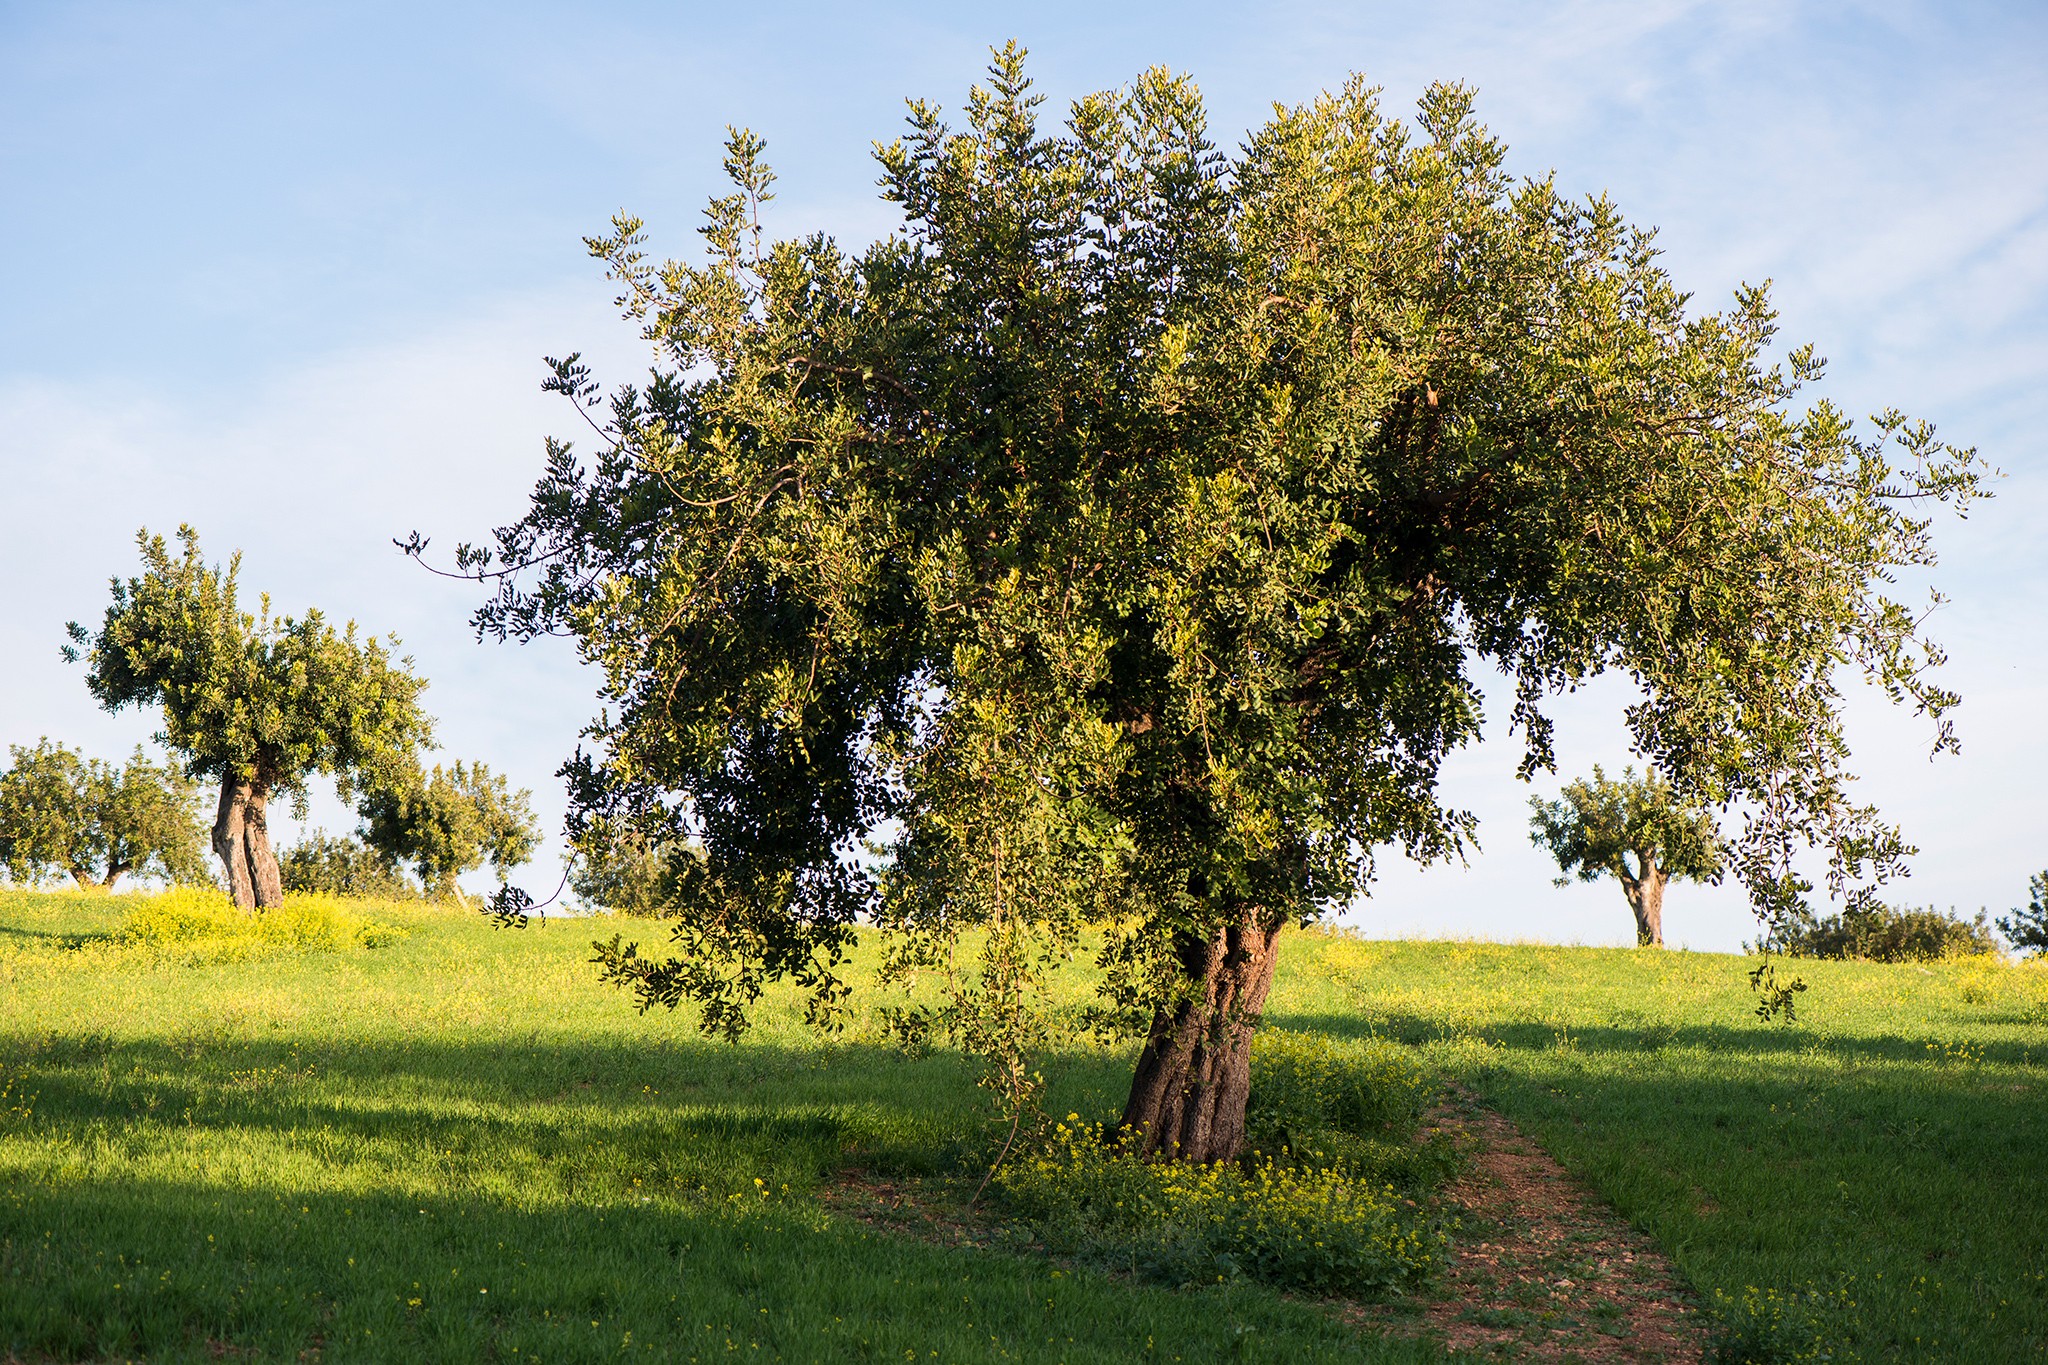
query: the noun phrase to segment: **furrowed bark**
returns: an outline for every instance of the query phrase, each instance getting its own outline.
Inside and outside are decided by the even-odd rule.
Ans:
[[[1638,878],[1623,874],[1621,878],[1624,890],[1636,921],[1638,947],[1662,947],[1661,902],[1668,876],[1658,867],[1653,859],[1638,853],[1637,857],[1644,874]]]
[[[251,872],[256,906],[266,908],[282,904],[281,872],[267,831],[267,800],[269,793],[268,785],[259,781],[252,784],[244,815],[244,843]]]
[[[225,776],[212,839],[213,848],[224,864],[230,897],[239,908],[250,909],[274,907],[282,902],[280,870],[268,836],[266,815],[269,786],[259,779],[241,778]]]
[[[1234,1159],[1243,1147],[1250,1082],[1250,1047],[1276,967],[1279,925],[1257,907],[1248,907],[1238,923],[1225,928],[1205,944],[1193,945],[1183,959],[1196,992],[1173,1006],[1156,1011],[1146,1046],[1140,1056],[1122,1122],[1142,1156],[1207,1163]]]
[[[234,904],[245,909],[256,908],[255,894],[245,851],[244,832],[248,783],[229,775],[223,777],[221,794],[212,836],[212,847],[222,861],[229,895]]]
[[[1667,878],[1654,868],[1644,881],[1641,892],[1642,899],[1638,914],[1639,946],[1663,947],[1661,904]]]

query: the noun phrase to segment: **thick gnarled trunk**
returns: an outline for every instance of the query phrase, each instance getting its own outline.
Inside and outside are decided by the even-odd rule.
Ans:
[[[1667,876],[1653,861],[1638,854],[1643,875],[1636,877],[1622,874],[1622,885],[1636,921],[1638,947],[1663,947],[1661,907]]]
[[[1249,909],[1239,923],[1225,928],[1206,943],[1192,944],[1182,959],[1195,992],[1172,1007],[1158,1010],[1139,1061],[1122,1122],[1143,1156],[1204,1162],[1235,1159],[1244,1144],[1251,1044],[1275,971],[1279,925],[1261,910]]]
[[[260,780],[230,776],[225,777],[212,836],[212,847],[223,862],[230,895],[236,905],[246,909],[274,907],[282,902],[281,876],[267,830],[268,785]]]

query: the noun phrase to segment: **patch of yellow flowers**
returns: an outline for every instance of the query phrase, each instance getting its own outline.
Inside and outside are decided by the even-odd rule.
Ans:
[[[202,888],[177,887],[155,895],[134,897],[115,938],[119,944],[155,950],[194,963],[256,960],[282,953],[383,947],[406,936],[406,930],[367,919],[338,897],[306,894],[289,894],[282,905],[257,912],[239,910],[223,893]]]
[[[1440,1262],[1447,1242],[1442,1228],[1392,1187],[1355,1182],[1341,1170],[1253,1156],[1241,1162],[1206,1165],[1140,1160],[1117,1135],[1070,1114],[1041,1152],[1005,1167],[995,1179],[1014,1207],[1032,1222],[1056,1249],[1177,1284],[1245,1278],[1312,1292],[1353,1295],[1384,1294],[1421,1278]]]

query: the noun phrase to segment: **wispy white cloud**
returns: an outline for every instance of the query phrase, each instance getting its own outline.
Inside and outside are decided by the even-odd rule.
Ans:
[[[140,8],[45,13],[0,54],[0,163],[14,192],[0,202],[0,245],[39,266],[0,281],[0,473],[10,514],[0,565],[15,593],[0,605],[0,743],[51,733],[117,750],[150,732],[148,719],[101,716],[56,654],[63,621],[101,610],[107,575],[131,570],[133,529],[194,521],[214,554],[244,548],[248,587],[402,634],[430,677],[447,749],[504,766],[554,819],[562,799],[551,775],[594,705],[592,682],[561,649],[477,647],[463,626],[474,592],[424,575],[388,547],[415,526],[446,546],[517,514],[549,430],[572,435],[569,416],[536,393],[538,355],[583,348],[615,379],[644,363],[574,239],[620,206],[649,217],[657,254],[689,254],[727,121],[759,127],[784,178],[774,223],[860,243],[890,227],[867,146],[897,129],[905,94],[958,104],[992,40],[1023,38],[1051,105],[1165,62],[1200,79],[1226,147],[1276,101],[1299,101],[1364,69],[1400,110],[1435,78],[1468,81],[1520,173],[1556,172],[1571,193],[1609,192],[1635,221],[1658,224],[1674,277],[1714,308],[1738,281],[1772,278],[1788,340],[1814,340],[1835,362],[1821,390],[1857,415],[1888,404],[1928,417],[2011,472],[1995,502],[1940,532],[1950,605],[1933,624],[1953,650],[1964,755],[1928,766],[1919,726],[1858,696],[1851,724],[1866,788],[1924,847],[1910,896],[1945,904],[2007,906],[2045,862],[2048,690],[2048,156],[2048,14],[2026,6],[1697,0],[1126,6],[1043,0],[962,11],[932,4],[708,13],[625,6],[563,26],[554,10],[501,8],[491,21],[407,11],[413,43],[395,52],[377,14],[339,8],[269,18],[198,5],[170,24]],[[1468,870],[1389,867],[1363,922],[1382,927],[1625,942],[1629,923],[1611,886],[1550,890],[1506,745],[1459,756],[1447,790],[1484,819],[1484,846]],[[1599,686],[1560,705],[1563,770],[1626,762],[1617,692]],[[1738,896],[1726,889],[1674,892],[1674,936],[1726,948],[1751,931]]]

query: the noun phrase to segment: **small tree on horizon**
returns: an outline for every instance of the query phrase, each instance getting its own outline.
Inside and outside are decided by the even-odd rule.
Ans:
[[[2048,954],[2048,869],[2029,878],[2030,901],[2026,908],[2015,908],[2010,915],[2000,917],[1996,922],[1998,928],[2015,948],[2033,954]]]
[[[670,902],[677,877],[686,868],[676,860],[689,858],[691,866],[702,861],[702,849],[692,843],[655,842],[635,828],[602,820],[587,821],[574,838],[567,878],[568,889],[582,902],[615,913],[644,918],[659,916]]]
[[[151,761],[138,745],[125,767],[93,759],[45,737],[35,747],[10,746],[11,765],[0,777],[0,865],[13,880],[35,882],[54,870],[69,874],[80,887],[111,890],[124,875],[153,876],[174,882],[205,882],[205,830],[195,807],[195,785],[173,767]]]
[[[332,836],[317,828],[284,851],[279,860],[282,886],[287,893],[318,893],[357,898],[406,901],[420,898],[421,890],[391,858],[348,835]]]
[[[1620,884],[1635,919],[1638,946],[1663,946],[1663,896],[1668,881],[1675,878],[1718,884],[1724,872],[1724,849],[1711,814],[1699,805],[1682,801],[1668,784],[1653,773],[1639,777],[1627,766],[1619,779],[1609,780],[1597,763],[1590,778],[1569,782],[1556,802],[1532,798],[1532,842],[1553,854],[1563,874],[1553,884],[1566,887],[1574,877],[1588,883],[1610,874]]]
[[[418,704],[425,682],[375,638],[358,640],[354,622],[338,632],[316,608],[299,617],[272,617],[267,593],[258,615],[242,611],[237,602],[239,552],[223,567],[204,563],[194,529],[180,526],[181,555],[173,557],[162,537],[137,532],[144,573],[111,583],[113,600],[96,634],[73,621],[65,658],[88,660],[87,686],[107,710],[151,706],[162,709],[165,745],[184,757],[187,773],[222,783],[212,837],[233,901],[243,908],[274,907],[283,899],[280,872],[267,824],[268,802],[279,792],[303,802],[309,776],[331,775],[345,800],[356,787],[388,782],[415,766],[415,750],[431,743],[432,722]]]
[[[401,780],[365,790],[360,808],[363,823],[357,832],[365,845],[395,863],[411,863],[425,895],[469,904],[456,879],[488,862],[502,877],[529,859],[539,840],[539,825],[530,808],[530,791],[512,791],[504,777],[492,774],[486,764],[457,762],[448,769],[436,764],[430,772],[413,771]]]

